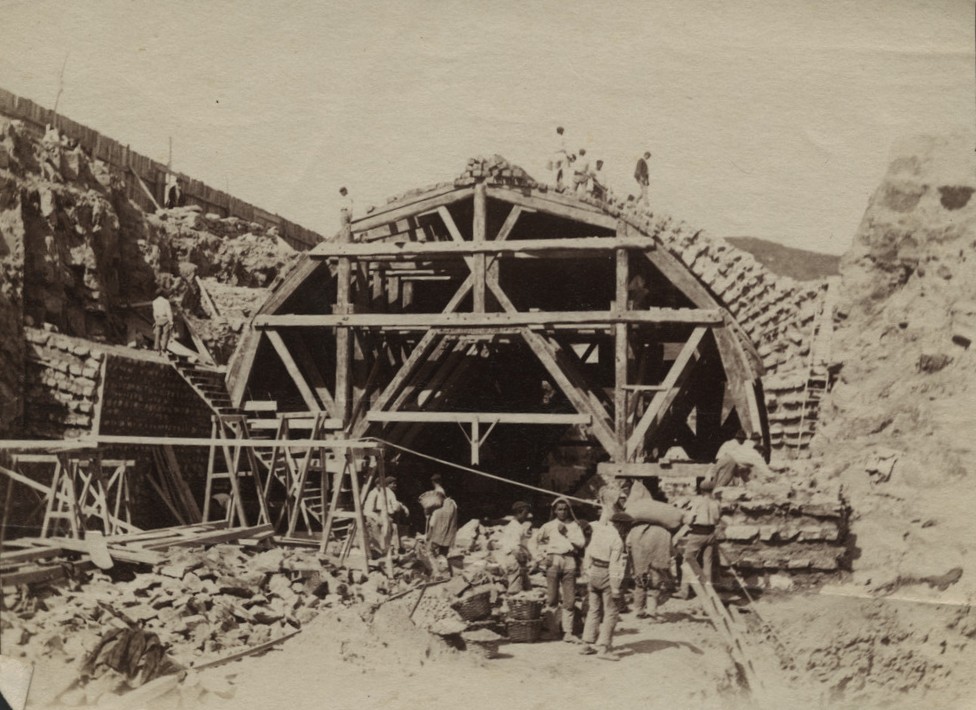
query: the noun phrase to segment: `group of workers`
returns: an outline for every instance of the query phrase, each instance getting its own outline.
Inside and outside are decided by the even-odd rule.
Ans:
[[[564,126],[558,126],[556,130],[557,136],[557,146],[547,166],[551,175],[551,182],[559,192],[569,191],[578,194],[587,194],[599,199],[607,199],[611,193],[603,172],[604,160],[598,159],[592,167],[585,148],[581,148],[574,154],[567,148],[565,130]],[[646,151],[637,160],[634,177],[639,189],[638,202],[647,203],[650,178],[648,161],[651,157],[650,151]]]
[[[531,505],[521,500],[513,504],[509,519],[492,543],[493,557],[503,576],[510,596],[530,589],[529,575],[534,559],[528,544],[533,533],[545,573],[547,604],[566,642],[582,643],[581,653],[609,660],[619,660],[611,645],[622,606],[625,578],[633,579],[633,610],[637,619],[656,619],[659,606],[672,596],[687,600],[693,582],[681,573],[683,559],[693,559],[699,564],[704,584],[711,584],[718,559],[718,529],[722,511],[714,488],[748,480],[753,472],[769,473],[758,438],[749,439],[741,429],[719,449],[715,462],[677,523],[649,522],[637,513],[640,500],[653,498],[643,483],[624,483],[615,499],[603,499],[600,518],[592,522],[576,518],[569,498],[559,496],[552,502],[550,519],[534,532]],[[431,477],[432,489],[420,497],[427,513],[426,542],[437,573],[450,573],[446,558],[458,531],[458,506],[444,488],[440,473]],[[373,540],[391,542],[391,526],[405,522],[409,510],[396,499],[396,479],[387,477],[385,489],[374,488],[365,499],[364,511]],[[585,580],[585,617],[581,639],[574,632],[578,580]]]

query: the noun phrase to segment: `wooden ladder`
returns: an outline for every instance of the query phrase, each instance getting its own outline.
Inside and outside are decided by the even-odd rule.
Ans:
[[[725,607],[710,582],[705,580],[701,567],[695,559],[685,558],[682,569],[683,579],[688,579],[696,595],[714,627],[723,638],[736,665],[740,668],[753,696],[760,700],[766,697],[766,688],[755,668],[749,653],[743,634],[745,627],[733,617]]]

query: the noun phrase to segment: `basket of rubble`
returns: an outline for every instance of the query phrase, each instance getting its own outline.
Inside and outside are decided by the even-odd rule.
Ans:
[[[541,619],[533,620],[509,620],[506,625],[509,640],[514,643],[532,643],[538,641],[541,635],[542,623]]]
[[[425,513],[428,514],[437,509],[442,507],[445,499],[445,495],[438,491],[431,490],[422,494],[418,499]]]
[[[490,616],[492,608],[491,603],[491,590],[484,591],[462,597],[458,602],[455,607],[459,615],[467,621],[480,621]]]
[[[508,600],[509,612],[509,618],[516,621],[532,621],[540,619],[543,606],[543,602],[537,599],[523,598],[516,597]]]

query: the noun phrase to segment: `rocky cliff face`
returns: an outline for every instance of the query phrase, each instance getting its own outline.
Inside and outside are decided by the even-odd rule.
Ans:
[[[976,492],[972,481],[976,449],[976,316],[976,169],[971,138],[918,138],[896,145],[888,172],[870,201],[850,252],[842,259],[842,289],[833,351],[840,376],[821,413],[822,425],[812,447],[822,458],[819,476],[841,478],[855,512],[851,528],[858,542],[853,565],[863,583],[885,590],[922,580],[944,589],[961,576],[951,593],[976,592],[976,555],[972,549]]]
[[[198,277],[208,277],[218,284],[264,289],[295,261],[296,254],[275,232],[256,223],[204,213],[194,207],[146,213],[125,196],[125,175],[90,156],[74,142],[52,132],[42,136],[19,121],[0,119],[0,337],[0,435],[14,432],[23,409],[23,325],[42,327],[102,342],[130,344],[147,325],[147,304],[162,287],[176,308],[191,317],[207,342],[212,324],[218,353],[227,352],[227,331],[241,326],[215,317],[202,306]]]

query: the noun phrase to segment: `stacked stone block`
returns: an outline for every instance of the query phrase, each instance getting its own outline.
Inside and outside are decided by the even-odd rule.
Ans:
[[[25,331],[27,349],[26,372],[27,405],[24,414],[26,434],[40,438],[77,438],[90,434],[93,425],[101,367],[105,355],[88,341],[28,327]]]
[[[837,491],[802,491],[798,489],[777,492],[759,487],[748,487],[722,490],[722,503],[724,527],[722,548],[727,559],[738,571],[750,574],[767,572],[804,573],[830,573],[843,568],[846,560],[847,507]]]

